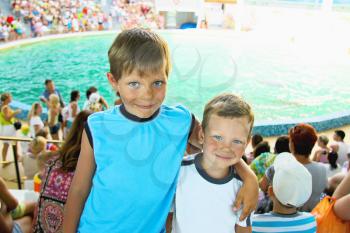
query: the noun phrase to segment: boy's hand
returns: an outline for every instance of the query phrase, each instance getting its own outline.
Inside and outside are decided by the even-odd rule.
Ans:
[[[249,216],[249,214],[255,210],[258,202],[258,195],[259,193],[257,181],[254,183],[245,182],[242,187],[239,191],[236,197],[236,199],[233,207],[233,211],[236,211],[240,209],[243,202],[243,208],[239,221],[242,221]]]

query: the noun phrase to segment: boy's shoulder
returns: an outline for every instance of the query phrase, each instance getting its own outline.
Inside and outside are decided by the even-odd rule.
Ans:
[[[312,219],[315,219],[314,215],[308,212],[298,212],[295,214],[290,215],[286,215],[270,212],[269,213],[259,214],[254,214],[252,218],[253,218],[253,223],[254,221],[256,222],[260,221],[267,222],[278,220],[290,221],[293,220],[310,219],[312,222]]]
[[[181,166],[182,167],[193,165],[195,160],[195,156],[199,154],[191,154],[193,155],[188,155],[184,157],[182,161]]]
[[[161,112],[164,114],[171,114],[169,113],[176,114],[181,114],[192,115],[188,108],[180,104],[172,106],[166,105],[161,105]]]

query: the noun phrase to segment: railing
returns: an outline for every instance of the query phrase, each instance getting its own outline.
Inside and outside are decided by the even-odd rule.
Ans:
[[[16,177],[18,188],[18,189],[22,189],[21,179],[18,164],[18,160],[17,147],[17,143],[12,144],[12,145],[14,160],[16,172]],[[34,139],[30,138],[24,138],[12,137],[8,137],[0,136],[0,141],[6,141],[25,142],[30,142]],[[53,143],[57,143],[59,144],[63,143],[63,141],[55,140],[47,140],[47,142]],[[11,161],[1,161],[0,164],[7,164],[11,163]]]

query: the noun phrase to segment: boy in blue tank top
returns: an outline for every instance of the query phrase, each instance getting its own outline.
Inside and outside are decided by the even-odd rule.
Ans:
[[[199,125],[191,113],[183,106],[170,107],[163,104],[165,96],[170,67],[169,51],[166,42],[155,33],[142,29],[132,29],[121,32],[108,51],[110,71],[107,75],[109,83],[120,96],[123,103],[111,109],[93,114],[89,118],[82,137],[81,152],[66,204],[63,229],[65,233],[78,232],[90,233],[95,232],[118,232],[122,233],[141,232],[154,233],[165,232],[165,223],[174,195],[181,162],[188,142],[198,146],[198,133]],[[244,185],[236,202],[238,208],[243,200],[243,213],[241,218],[245,218],[255,207],[257,200],[257,183],[256,178],[245,164],[241,160],[235,167],[244,181]]]

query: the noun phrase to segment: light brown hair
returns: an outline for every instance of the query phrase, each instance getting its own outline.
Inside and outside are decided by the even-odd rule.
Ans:
[[[110,67],[110,71],[116,80],[119,80],[123,75],[132,73],[135,69],[141,76],[145,73],[155,73],[164,70],[167,77],[169,76],[171,66],[168,46],[164,39],[163,39],[157,34],[147,29],[135,28],[134,29],[126,30],[120,33],[115,40],[108,51],[108,55]]]
[[[215,114],[221,117],[230,118],[236,118],[247,117],[250,124],[249,136],[251,133],[254,122],[254,114],[249,104],[240,97],[236,95],[228,93],[224,93],[219,95],[215,97],[206,104],[203,115],[202,126],[204,132],[208,125],[211,115]]]

